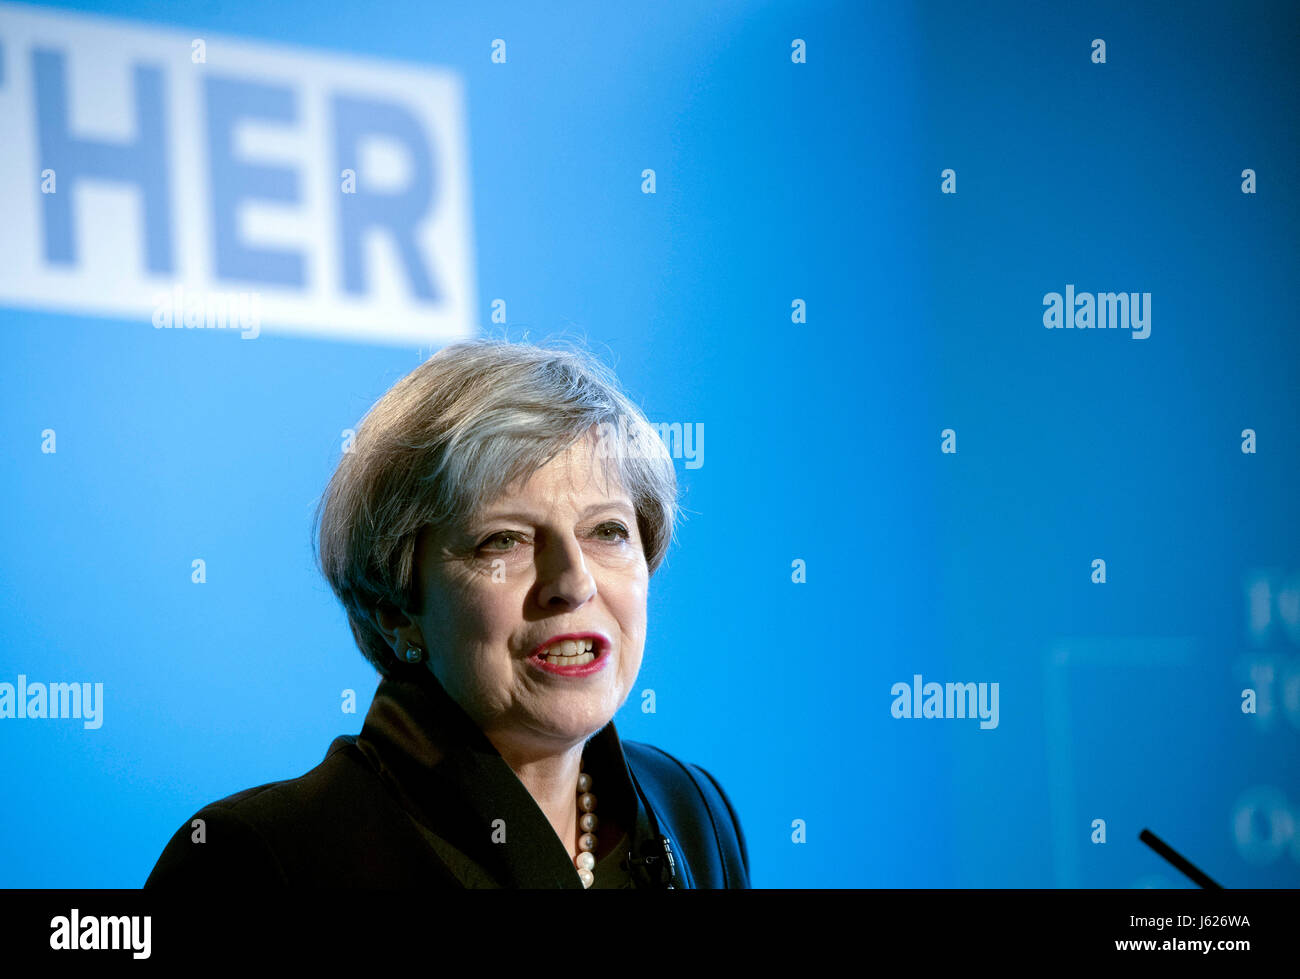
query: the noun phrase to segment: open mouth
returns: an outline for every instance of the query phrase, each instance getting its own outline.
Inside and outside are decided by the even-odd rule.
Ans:
[[[540,658],[553,665],[562,666],[579,666],[594,661],[597,657],[599,651],[594,640],[590,638],[571,640],[563,640],[553,644],[541,654]]]
[[[538,649],[533,655],[536,660],[554,667],[580,667],[593,662],[600,658],[607,644],[600,637],[592,635],[581,635],[577,636],[556,637]]]

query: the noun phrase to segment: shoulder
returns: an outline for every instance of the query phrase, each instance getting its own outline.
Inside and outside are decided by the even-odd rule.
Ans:
[[[661,748],[647,743],[632,741],[623,741],[622,745],[629,764],[635,767],[638,773],[644,772],[654,777],[675,780],[684,785],[705,780],[720,794],[721,790],[713,776],[701,766],[685,761]]]
[[[678,843],[688,850],[687,856],[693,872],[707,871],[705,879],[715,883],[701,883],[696,886],[748,887],[749,863],[746,841],[737,812],[717,779],[702,766],[685,761],[658,747],[640,742],[624,741],[623,748],[629,767],[661,823],[666,821]]]
[[[354,736],[336,738],[322,763],[298,778],[270,783],[246,789],[202,807],[174,833],[144,886],[178,886],[321,884],[364,885],[368,878],[403,862],[402,849],[416,831],[354,743]],[[320,860],[321,853],[330,853],[329,863]]]

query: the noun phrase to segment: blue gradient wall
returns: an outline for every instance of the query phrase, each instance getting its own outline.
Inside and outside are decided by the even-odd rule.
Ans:
[[[534,340],[576,335],[608,359],[652,420],[703,425],[703,465],[677,464],[688,519],[651,588],[650,635],[638,689],[655,689],[657,713],[641,714],[636,695],[615,720],[623,737],[655,743],[714,772],[738,806],[757,886],[1187,886],[1136,838],[1148,826],[1226,886],[1295,887],[1300,877],[1300,523],[1297,504],[1298,343],[1291,289],[1297,262],[1295,5],[1055,5],[674,3],[634,9],[602,4],[446,6],[397,2],[376,17],[367,6],[130,3],[38,8],[447,68],[463,79],[477,290],[473,329]],[[310,514],[340,454],[341,433],[437,345],[369,343],[265,331],[253,342],[213,331],[157,331],[146,321],[11,306],[0,310],[0,678],[104,683],[103,725],[0,718],[0,885],[138,887],[172,832],[204,802],[314,767],[335,735],[358,731],[375,683],[310,555]],[[1076,291],[1151,293],[1149,337],[1128,329],[1044,329],[1045,295]],[[999,720],[894,717],[895,683],[998,683]],[[489,60],[496,37],[509,39],[508,64]],[[494,299],[509,301],[505,327],[490,322]],[[346,688],[360,695],[357,715],[339,709]],[[43,430],[58,431],[57,453],[41,452]],[[193,558],[206,560],[207,583],[191,582]],[[657,171],[656,194],[640,191],[645,167]],[[794,38],[806,40],[807,63],[791,62]],[[11,53],[2,76],[27,69]]]

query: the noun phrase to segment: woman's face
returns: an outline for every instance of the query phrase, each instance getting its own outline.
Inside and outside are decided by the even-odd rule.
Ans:
[[[607,485],[592,440],[582,440],[476,514],[469,522],[437,540],[431,532],[420,536],[416,564],[423,589],[423,614],[416,617],[428,656],[428,665],[443,686],[499,748],[508,743],[515,752],[540,755],[568,749],[599,731],[625,702],[639,671],[645,641],[648,570],[631,500],[613,477]],[[573,655],[559,661],[538,654],[550,648]],[[577,636],[577,645],[558,646],[556,639]]]

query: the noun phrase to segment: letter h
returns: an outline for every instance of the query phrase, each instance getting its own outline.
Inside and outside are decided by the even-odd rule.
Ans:
[[[32,54],[39,147],[39,168],[55,170],[58,192],[43,195],[46,260],[53,263],[75,264],[72,188],[81,179],[98,179],[136,185],[141,191],[146,265],[152,274],[167,274],[173,271],[170,198],[164,126],[162,77],[159,69],[136,65],[134,69],[134,111],[137,135],[133,143],[112,143],[74,137],[69,131],[69,113],[64,55],[54,50],[36,48]]]

